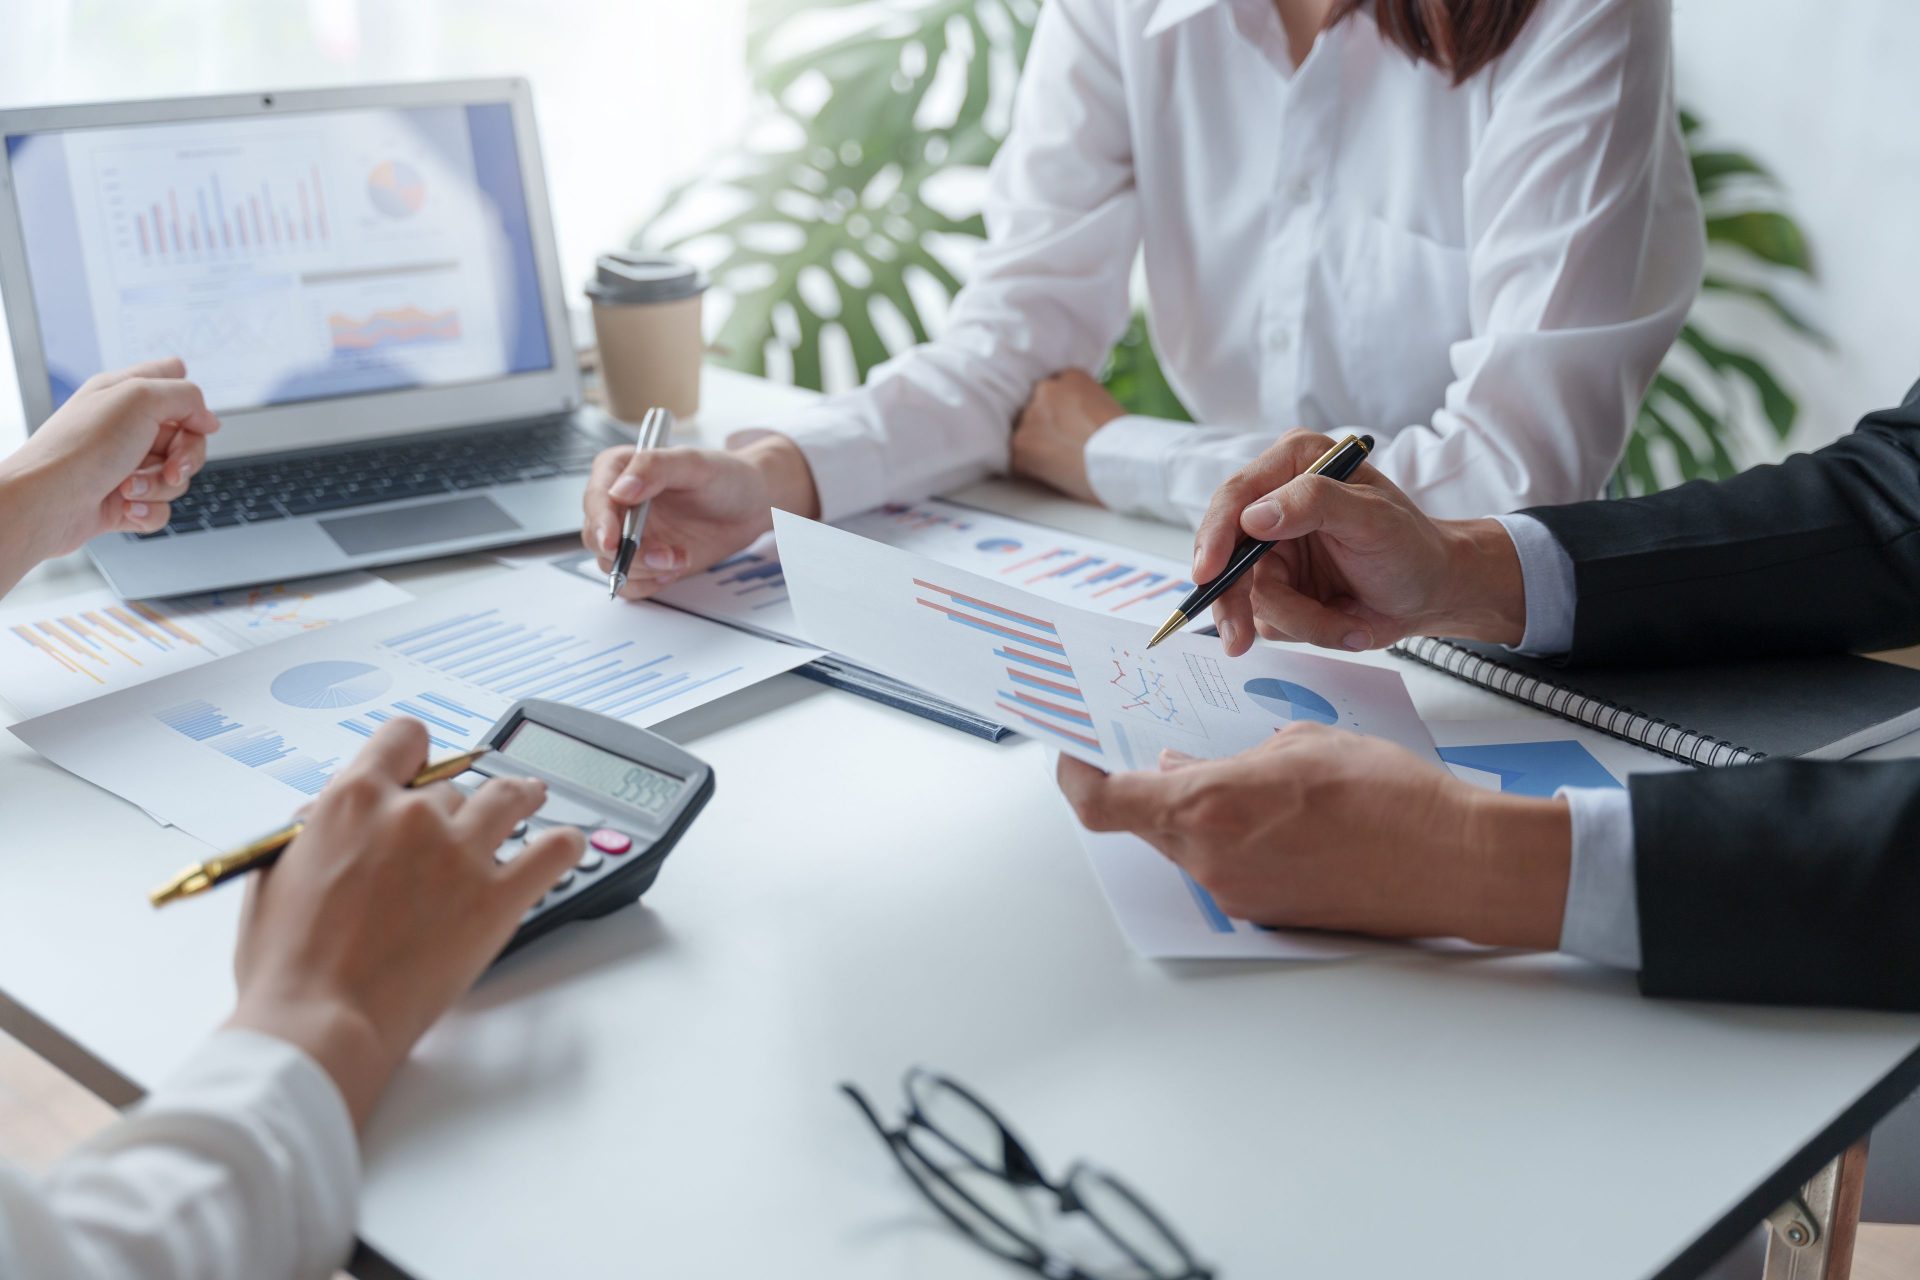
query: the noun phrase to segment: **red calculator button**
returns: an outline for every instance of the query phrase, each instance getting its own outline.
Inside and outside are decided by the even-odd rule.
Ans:
[[[590,843],[594,849],[611,856],[625,855],[632,849],[632,838],[617,830],[604,828],[594,831],[590,838]]]

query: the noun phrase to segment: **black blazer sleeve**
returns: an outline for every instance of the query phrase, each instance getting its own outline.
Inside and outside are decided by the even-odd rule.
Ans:
[[[1920,1010],[1920,760],[1826,764],[1782,759],[1739,768],[1635,776],[1630,783],[1642,956],[1641,988],[1649,996]]]
[[[1852,434],[1825,448],[1716,483],[1700,481],[1642,498],[1529,510],[1567,550],[1574,564],[1577,607],[1568,665],[1678,661],[1872,650],[1920,643],[1920,390],[1918,383],[1902,406],[1867,416]]]

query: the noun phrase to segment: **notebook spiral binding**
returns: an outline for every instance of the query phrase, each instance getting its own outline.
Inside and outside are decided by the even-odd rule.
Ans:
[[[1391,651],[1473,684],[1693,766],[1720,767],[1753,763],[1766,758],[1766,753],[1750,750],[1587,695],[1571,687],[1548,682],[1439,638],[1414,636],[1394,646]]]

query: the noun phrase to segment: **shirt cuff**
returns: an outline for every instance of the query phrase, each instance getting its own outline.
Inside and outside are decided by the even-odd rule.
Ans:
[[[1526,614],[1525,631],[1517,651],[1530,657],[1565,654],[1572,646],[1576,601],[1573,563],[1569,554],[1540,521],[1526,515],[1504,515],[1493,517],[1508,534],[1517,551],[1522,572]]]
[[[1638,971],[1641,963],[1634,842],[1630,798],[1626,790],[1603,788],[1563,788],[1556,794],[1568,801],[1572,824],[1572,855],[1568,890],[1560,942],[1561,951],[1611,968]]]
[[[1162,518],[1171,505],[1167,489],[1168,468],[1182,438],[1176,422],[1138,415],[1128,415],[1110,421],[1095,432],[1084,447],[1088,484],[1101,504],[1117,512]]]
[[[738,448],[769,435],[785,435],[799,448],[811,472],[823,522],[829,523],[870,510],[888,499],[884,452],[880,443],[856,416],[824,406],[783,423],[777,430],[764,428],[743,429],[729,433],[724,442],[727,448]]]
[[[276,1211],[237,1225],[242,1256],[287,1275],[326,1275],[343,1264],[352,1249],[361,1177],[357,1139],[349,1110],[336,1084],[309,1055],[276,1037],[241,1029],[218,1032],[172,1077],[118,1123],[84,1144],[77,1154],[114,1160],[140,1159],[172,1150],[189,1150],[230,1170],[247,1197]],[[195,1219],[205,1207],[186,1201],[168,1216]],[[203,1184],[176,1178],[178,1195],[193,1196]]]

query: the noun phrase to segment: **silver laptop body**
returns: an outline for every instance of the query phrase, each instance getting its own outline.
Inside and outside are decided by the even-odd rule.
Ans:
[[[619,436],[612,421],[582,405],[530,93],[524,80],[497,80],[287,92],[0,111],[0,282],[29,432],[38,428],[88,375],[141,360],[179,354],[223,421],[204,470],[161,534],[96,538],[87,550],[114,588],[127,597],[165,596],[469,551],[576,530],[590,457]]]

